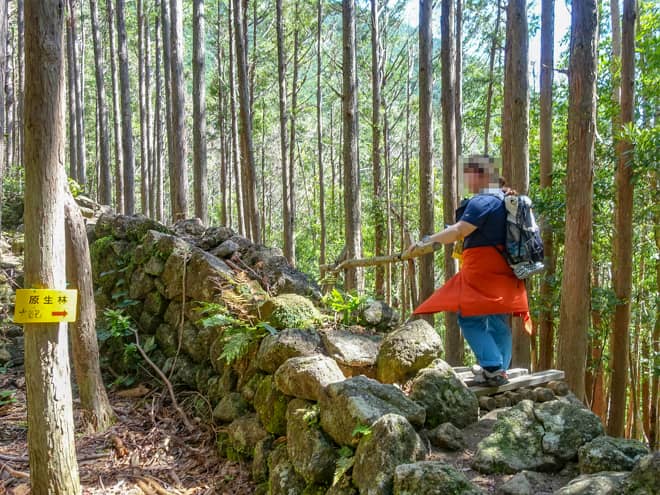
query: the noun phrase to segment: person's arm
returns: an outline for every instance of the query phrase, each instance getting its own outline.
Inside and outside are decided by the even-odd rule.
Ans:
[[[447,244],[454,242],[471,234],[477,227],[467,222],[460,220],[460,221],[447,227],[441,231],[430,235],[425,236],[419,241],[410,245],[405,253],[409,253],[420,247],[430,244],[438,243]]]

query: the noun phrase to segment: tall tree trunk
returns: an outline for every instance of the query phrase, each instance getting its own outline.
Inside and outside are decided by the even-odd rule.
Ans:
[[[60,1],[44,0],[27,0],[25,13],[26,21],[25,161],[26,192],[25,197],[25,286],[58,289],[65,289],[64,189],[62,165],[64,161],[64,54],[63,39],[65,10]],[[34,495],[64,495],[81,493],[75,450],[67,332],[67,323],[32,323],[24,325],[25,345],[25,369],[28,407],[28,440],[31,490]]]
[[[587,357],[588,369],[585,375],[585,392],[586,402],[594,413],[600,417],[605,424],[607,416],[607,404],[604,380],[604,359],[603,352],[607,343],[607,331],[603,319],[602,311],[598,308],[594,307],[591,312],[592,328],[591,337],[588,341],[588,350]],[[601,278],[596,268],[593,275],[593,289],[597,291],[600,287],[600,280]]]
[[[232,157],[232,172],[234,177],[238,228],[239,234],[249,236],[247,228],[247,222],[244,216],[244,199],[242,183],[244,179],[239,172],[240,152],[239,144],[238,117],[236,101],[236,64],[233,19],[233,0],[228,2],[228,22],[229,44],[229,82],[228,86],[230,93],[231,121],[232,126],[230,135],[231,139]]]
[[[419,41],[419,163],[420,201],[419,205],[420,229],[422,235],[430,234],[435,231],[434,216],[434,198],[433,141],[432,96],[433,87],[432,60],[433,43],[431,22],[432,16],[432,0],[420,0]],[[420,257],[420,288],[419,297],[422,301],[429,297],[434,291],[434,278],[433,253]],[[424,315],[422,318],[433,324],[434,319],[433,315]]]
[[[280,140],[280,154],[282,186],[282,195],[283,251],[284,255],[290,263],[294,263],[294,245],[293,218],[290,210],[291,204],[290,197],[291,193],[290,189],[288,157],[287,153],[288,145],[287,125],[288,119],[286,79],[286,62],[284,22],[283,15],[282,0],[277,0],[276,5],[276,18],[277,38],[279,106]]]
[[[131,106],[130,86],[128,60],[127,39],[124,8],[125,4],[125,0],[117,0],[116,17],[118,37],[119,53],[120,92],[121,100],[122,130],[123,168],[124,184],[124,213],[127,215],[133,215],[135,207],[135,179],[134,175],[135,163],[133,147],[132,113]]]
[[[69,16],[66,28],[67,69],[67,81],[68,113],[67,111],[69,138],[68,142],[69,154],[69,177],[79,183],[78,172],[78,156],[76,116],[75,68],[75,60],[73,47],[75,43],[73,33],[71,18],[72,14],[69,7]]]
[[[491,45],[489,55],[489,74],[486,101],[486,110],[484,134],[484,155],[488,155],[489,151],[490,126],[492,115],[492,100],[495,81],[494,72],[496,53],[498,45],[499,34],[501,18],[501,0],[497,1],[495,26],[494,27],[491,39]]]
[[[90,7],[95,65],[96,90],[97,102],[97,113],[99,132],[99,177],[98,200],[101,204],[108,205],[112,204],[112,190],[110,166],[109,136],[108,129],[108,119],[105,88],[105,66],[102,43],[99,30],[98,9],[97,0],[90,0]]]
[[[84,220],[78,206],[70,193],[66,191],[64,202],[66,233],[66,269],[68,288],[78,290],[78,313],[76,322],[71,324],[73,362],[84,420],[89,431],[97,432],[106,430],[114,421],[115,415],[110,404],[103,382],[100,366],[98,345],[96,331],[96,312],[90,254]]]
[[[24,166],[24,122],[25,92],[25,79],[23,57],[24,59],[24,47],[25,27],[24,0],[16,0],[17,51],[17,93],[16,120],[19,124],[16,130],[16,136],[15,140],[18,151],[15,157],[17,167],[20,171]]]
[[[554,0],[542,0],[541,32],[540,109],[539,125],[540,147],[540,184],[542,190],[551,190],[553,177],[552,128],[553,75],[554,63]],[[554,311],[549,303],[553,298],[553,288],[549,281],[555,276],[554,236],[549,222],[543,220],[542,227],[546,271],[540,285],[540,300],[543,301],[539,318],[539,345],[540,349],[539,358],[539,370],[552,369],[554,360]]]
[[[503,176],[518,193],[527,194],[529,183],[528,143],[529,121],[528,52],[528,27],[525,0],[510,0],[507,9],[507,27],[505,53],[504,99],[502,131],[502,156]],[[523,329],[521,320],[516,318],[512,325],[513,342],[511,367],[529,368],[531,363],[530,344],[530,337]]]
[[[151,87],[151,46],[149,20],[149,9],[147,8],[144,17],[144,81],[146,127],[145,131],[146,137],[146,164],[147,198],[148,216],[155,219],[155,207],[154,170],[153,153],[154,143],[152,134]]]
[[[76,27],[76,18],[75,9],[77,4],[76,0],[69,0],[71,31],[72,35],[72,62],[75,93],[75,109],[76,131],[77,161],[77,180],[84,190],[87,182],[86,175],[86,153],[84,123],[84,110],[83,91],[82,87],[84,75],[79,65],[78,42],[78,35]],[[80,58],[83,58],[81,53]]]
[[[228,141],[226,135],[226,114],[227,108],[226,101],[227,87],[224,69],[224,60],[225,58],[223,45],[221,41],[221,21],[222,17],[221,12],[221,6],[218,2],[217,21],[217,56],[219,87],[218,92],[218,126],[220,134],[220,192],[221,196],[220,217],[220,224],[224,226],[229,226],[229,212],[228,189],[230,182],[228,179]]]
[[[183,35],[183,17],[182,0],[170,0],[170,41],[171,45],[170,62],[171,66],[170,71],[172,117],[172,132],[167,139],[172,141],[173,167],[170,173],[171,217],[174,222],[187,217],[187,206],[188,184],[186,160],[185,91],[183,76],[183,58],[184,54]]]
[[[171,183],[174,172],[173,130],[171,78],[171,26],[170,5],[169,0],[161,0],[162,41],[163,52],[163,66],[164,80],[165,110],[164,114],[165,120],[165,129],[167,137],[167,157],[168,175]],[[172,191],[170,191],[170,209],[171,211],[172,197]],[[165,199],[163,194],[163,203],[165,203]]]
[[[162,93],[161,65],[160,16],[156,16],[154,31],[155,35],[155,96],[154,119],[154,156],[152,161],[154,170],[154,185],[151,190],[155,192],[155,218],[160,222],[164,222],[163,199],[162,163],[163,149],[163,135],[161,111]]]
[[[6,136],[5,105],[5,79],[7,60],[7,45],[8,7],[6,2],[0,0],[0,206],[4,200],[3,194],[4,188],[4,181],[7,165],[5,160]],[[2,210],[0,207],[0,230],[2,226]]]
[[[455,15],[454,0],[442,0],[441,13],[441,33],[442,89],[441,98],[443,130],[443,183],[444,189],[443,200],[444,224],[449,225],[455,223],[454,213],[457,207],[457,166],[456,87],[456,60]],[[463,342],[458,325],[456,313],[446,312],[445,317],[446,333],[445,337],[447,362],[455,366],[462,364],[463,356]],[[456,261],[452,256],[453,244],[444,245],[444,272],[445,280],[449,280],[456,272]]]
[[[382,94],[383,64],[383,53],[379,21],[381,7],[378,0],[371,0],[371,62],[372,96],[372,147],[371,154],[372,164],[374,228],[374,256],[380,256],[384,255],[385,235],[385,213],[382,188],[382,168],[381,164],[382,148],[382,120],[381,116]],[[377,266],[375,272],[375,296],[382,299],[385,295],[384,281],[386,272],[382,266]]]
[[[145,27],[144,0],[137,0],[136,4],[137,10],[138,36],[138,90],[140,129],[140,205],[141,211],[144,215],[148,215],[148,197],[149,193],[148,168],[148,147],[147,143],[148,135],[147,127],[148,117],[146,109],[147,98],[145,87],[145,81],[146,63],[145,56],[146,52],[145,47]]]
[[[558,359],[558,366],[565,371],[568,385],[582,401],[585,392],[584,387],[585,357],[589,324],[590,289],[589,276],[591,270],[592,238],[593,167],[594,163],[595,111],[597,60],[597,5],[595,0],[586,0],[572,5],[571,34],[569,72],[569,89],[567,191],[565,251],[571,255],[565,257],[561,293]]]
[[[462,108],[463,96],[462,92],[463,54],[462,32],[463,22],[463,0],[456,0],[455,27],[456,60],[455,65],[455,111],[456,133],[456,151],[457,163],[462,154],[463,143],[462,122]],[[459,192],[457,198],[458,202],[461,193]],[[459,172],[457,165],[457,174]]]
[[[118,78],[116,61],[115,38],[115,18],[112,0],[106,0],[106,9],[108,29],[109,52],[112,88],[113,122],[114,138],[113,142],[114,146],[115,170],[115,203],[118,213],[124,214],[124,195],[123,162],[121,140],[121,118],[119,100]]]
[[[194,184],[195,215],[202,220],[203,225],[208,225],[207,160],[206,115],[205,47],[206,39],[205,31],[204,0],[194,0],[193,5],[193,117],[193,162]]]
[[[316,107],[317,155],[319,186],[319,206],[320,228],[320,250],[319,261],[320,265],[326,265],[326,260],[327,231],[325,207],[325,189],[323,159],[322,126],[322,103],[321,80],[322,69],[321,46],[322,22],[322,4],[321,0],[317,0],[317,22],[316,55]],[[320,277],[323,278],[323,273]]]
[[[607,427],[608,434],[612,436],[622,436],[625,418],[626,384],[627,380],[630,315],[630,299],[632,287],[633,227],[633,189],[632,142],[619,137],[616,141],[617,164],[616,181],[615,232],[613,243],[613,287],[617,302],[615,306],[614,324],[610,341],[615,350],[612,354],[611,391],[611,403]],[[634,62],[636,0],[624,0],[624,4],[622,32],[620,114],[620,122],[623,127],[633,120],[634,85]]]
[[[357,258],[361,257],[361,212],[360,189],[358,154],[358,128],[356,36],[355,0],[342,0],[342,63],[343,85],[342,93],[343,109],[343,136],[344,204],[344,219],[347,259]],[[358,269],[352,268],[345,271],[345,287],[347,291],[355,290],[359,292],[362,287],[362,275]]]
[[[650,429],[649,436],[649,445],[652,452],[660,446],[660,416],[659,412],[660,398],[660,376],[653,370],[651,377],[651,393],[649,416]],[[656,298],[655,311],[655,320],[651,340],[651,352],[650,356],[656,356],[660,355],[660,299]],[[656,249],[660,253],[660,208],[655,208],[653,212],[654,238]],[[652,171],[651,176],[651,187],[656,206],[660,198],[660,185],[658,182],[658,175],[657,171]],[[655,266],[656,284],[656,295],[660,290],[660,258],[656,257],[654,261]],[[652,358],[648,360],[652,363]]]
[[[294,10],[294,39],[293,62],[293,69],[291,89],[291,110],[289,115],[290,121],[289,147],[288,172],[288,205],[291,234],[291,242],[292,262],[295,266],[296,255],[295,234],[296,213],[295,174],[296,169],[295,164],[295,150],[298,145],[296,137],[296,118],[298,110],[299,74],[299,52],[300,48],[299,9],[299,1],[296,0]]]

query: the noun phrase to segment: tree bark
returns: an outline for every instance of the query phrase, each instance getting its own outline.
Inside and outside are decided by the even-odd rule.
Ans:
[[[228,2],[229,61],[229,82],[228,86],[230,94],[231,126],[230,136],[232,153],[231,158],[231,163],[234,180],[238,229],[239,234],[249,236],[247,228],[247,222],[244,216],[244,199],[242,183],[244,179],[239,172],[240,151],[239,142],[238,119],[236,100],[236,65],[233,20],[233,0]]]
[[[75,65],[75,60],[73,47],[75,43],[72,28],[72,22],[68,20],[66,27],[67,72],[67,80],[68,84],[67,89],[68,113],[67,111],[69,138],[68,142],[69,156],[69,177],[79,183],[78,172],[78,156],[76,116]],[[69,20],[72,15],[69,11]]]
[[[484,134],[484,155],[489,155],[490,126],[492,115],[492,102],[494,83],[494,67],[499,35],[501,15],[501,0],[498,0],[496,10],[496,17],[494,29],[493,29],[491,45],[489,55],[489,74],[486,101],[486,110]]]
[[[123,168],[123,162],[121,140],[121,118],[119,101],[118,78],[116,63],[115,36],[115,18],[112,0],[106,0],[106,7],[107,20],[108,28],[109,52],[112,87],[113,122],[114,138],[113,142],[114,146],[115,170],[115,203],[118,213],[124,214],[124,191]]]
[[[295,235],[296,209],[295,172],[296,172],[295,159],[295,150],[298,145],[296,137],[296,118],[298,110],[299,74],[299,67],[300,63],[299,58],[300,43],[299,14],[299,1],[296,0],[294,10],[294,39],[293,62],[293,69],[291,89],[291,110],[289,114],[290,122],[288,172],[288,204],[290,226],[292,263],[295,267],[296,255]]]
[[[342,93],[343,109],[343,133],[344,207],[346,250],[347,259],[361,257],[361,210],[358,153],[358,124],[356,36],[355,0],[342,0],[342,63],[343,85]],[[362,273],[352,268],[345,271],[345,291],[357,290],[359,292],[362,287]]]
[[[172,113],[171,68],[171,21],[169,5],[169,0],[161,0],[162,43],[164,81],[165,109],[164,115],[165,119],[165,130],[167,137],[167,161],[169,178],[171,183],[174,172],[173,129]],[[172,193],[170,190],[170,206],[172,203]],[[163,194],[163,203],[165,203],[165,199]]]
[[[84,220],[79,208],[71,194],[67,190],[64,200],[66,235],[66,271],[69,288],[78,290],[78,313],[76,322],[71,324],[73,361],[84,420],[89,431],[98,432],[105,430],[116,420],[102,380],[96,331],[96,309],[94,299],[94,289],[92,280],[91,261]]]
[[[127,40],[124,9],[125,0],[117,0],[116,19],[117,25],[119,52],[120,93],[121,99],[122,132],[123,167],[124,185],[124,213],[127,215],[133,215],[135,207],[135,180],[134,175],[135,163],[133,143],[132,117],[128,61]]]
[[[182,0],[170,0],[170,41],[171,45],[170,62],[171,66],[170,72],[172,118],[172,133],[167,138],[172,141],[173,168],[170,173],[171,216],[173,222],[187,217],[187,206],[188,184],[186,161],[185,92],[183,77],[183,18]]]
[[[78,45],[78,36],[76,26],[76,0],[69,0],[69,21],[71,25],[72,59],[73,76],[75,93],[75,114],[76,130],[77,164],[77,180],[84,190],[87,181],[86,176],[86,153],[84,125],[84,103],[82,93],[82,79],[84,76],[79,66]]]
[[[521,194],[527,194],[529,185],[528,139],[529,127],[528,48],[528,27],[525,0],[510,0],[507,9],[507,24],[505,54],[504,105],[502,119],[502,156],[503,176],[512,187]],[[512,325],[513,342],[511,367],[529,368],[531,363],[530,337],[523,329],[521,320],[516,318]]]
[[[203,225],[208,225],[207,159],[206,114],[205,48],[206,38],[205,31],[204,0],[194,0],[193,5],[193,105],[193,162],[194,184],[195,215],[202,220]]]
[[[18,150],[14,158],[18,170],[24,167],[24,129],[25,85],[24,62],[23,64],[24,55],[25,21],[24,4],[24,0],[16,0],[17,52],[17,87],[16,120],[19,124],[16,130],[15,143]]]
[[[322,265],[326,263],[327,227],[326,224],[325,199],[325,191],[323,157],[322,126],[322,103],[321,80],[322,68],[321,45],[322,23],[322,4],[321,0],[317,0],[317,22],[316,55],[316,103],[317,157],[319,184],[319,203],[320,237],[320,245],[319,264]],[[323,277],[323,273],[321,273],[321,280]]]
[[[420,196],[419,210],[421,235],[431,234],[435,231],[434,216],[434,198],[433,139],[432,94],[433,89],[432,58],[433,44],[431,23],[432,15],[432,0],[420,0],[419,43],[419,166]],[[434,292],[434,276],[433,255],[428,255],[420,258],[419,266],[420,284],[419,298],[422,302]],[[425,315],[421,317],[433,325],[434,315]]]
[[[25,7],[26,23],[25,172],[26,183],[25,206],[25,287],[63,289],[66,285],[65,272],[63,180],[64,146],[64,58],[63,35],[65,10],[61,2],[49,0],[28,0]],[[25,345],[25,368],[28,408],[28,438],[31,488],[34,495],[64,495],[81,493],[75,450],[67,332],[67,323],[33,323],[24,325]]]
[[[145,25],[144,0],[137,0],[136,4],[137,10],[138,38],[138,91],[140,127],[140,201],[141,213],[148,216],[149,176],[148,125],[148,114],[146,108],[147,103],[146,86],[146,75]]]
[[[217,21],[217,56],[219,87],[218,94],[218,125],[220,137],[220,193],[221,197],[220,214],[220,224],[224,226],[229,226],[229,187],[230,182],[228,178],[229,169],[228,165],[229,151],[229,147],[226,132],[226,118],[227,106],[226,102],[227,86],[223,62],[225,58],[223,46],[221,40],[221,6],[218,2]]]
[[[102,43],[99,30],[98,9],[97,0],[90,0],[90,8],[95,65],[96,90],[97,102],[97,111],[99,130],[99,177],[98,200],[101,204],[108,205],[112,204],[112,188],[110,166],[110,158],[107,108],[105,86],[105,66]]]
[[[444,224],[449,225],[455,223],[454,213],[457,207],[457,153],[456,100],[456,39],[454,35],[455,21],[455,15],[454,0],[443,0],[441,5],[441,34],[442,88],[441,99],[443,130],[443,186],[444,190],[443,199]],[[448,363],[455,366],[462,364],[463,356],[463,340],[458,326],[456,313],[446,312],[445,317],[446,332],[445,336],[446,358]],[[456,261],[452,256],[453,248],[453,243],[444,246],[444,274],[445,280],[449,280],[456,272]]]
[[[6,136],[5,105],[5,78],[7,62],[7,46],[6,42],[0,42],[0,88],[3,88],[0,91],[0,205],[3,204],[4,198],[3,192],[4,190],[4,181],[7,165],[5,160]],[[0,40],[7,40],[8,15],[7,3],[0,0]],[[0,207],[0,230],[2,226],[2,210]]]
[[[628,355],[631,307],[630,302],[632,287],[633,229],[633,172],[632,155],[633,147],[631,142],[620,137],[616,141],[617,166],[616,175],[616,196],[614,225],[615,231],[613,242],[613,287],[617,302],[615,306],[614,323],[611,337],[612,351],[611,402],[607,427],[608,434],[612,436],[622,436],[625,417],[626,387],[628,371]],[[636,0],[624,0],[623,9],[622,42],[621,60],[620,125],[624,126],[633,121],[634,86],[635,32]]]
[[[155,193],[155,202],[154,207],[156,220],[160,222],[164,222],[163,199],[163,182],[162,177],[163,167],[162,163],[163,149],[163,138],[162,119],[161,115],[162,95],[161,62],[160,17],[156,16],[154,31],[155,35],[155,86],[154,127],[154,154],[152,162],[154,171],[152,191]]]
[[[585,395],[584,384],[585,358],[589,325],[590,287],[589,279],[592,255],[592,223],[593,177],[596,106],[597,42],[597,5],[595,0],[573,3],[572,10],[569,73],[568,154],[566,187],[567,191],[565,249],[568,254],[564,259],[561,295],[558,358],[558,367],[565,371],[568,385],[581,401]]]
[[[540,149],[540,185],[542,190],[551,190],[553,177],[552,126],[553,77],[554,61],[554,0],[542,0],[541,30],[540,111],[539,123]],[[553,301],[553,288],[549,281],[554,278],[556,265],[554,253],[554,242],[552,229],[550,223],[542,220],[541,224],[544,248],[546,271],[540,283],[540,300],[543,301],[539,319],[539,370],[552,369],[554,360],[554,312],[549,301]]]

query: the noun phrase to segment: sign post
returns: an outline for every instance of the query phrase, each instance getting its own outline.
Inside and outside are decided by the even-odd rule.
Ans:
[[[16,289],[14,323],[47,323],[70,322],[76,321],[77,309],[77,290],[29,289]]]

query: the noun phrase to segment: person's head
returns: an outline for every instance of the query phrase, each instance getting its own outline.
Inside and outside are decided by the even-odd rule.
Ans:
[[[487,189],[501,188],[501,178],[499,172],[499,167],[494,158],[483,155],[473,155],[461,159],[463,172],[462,176],[464,189],[470,193],[477,193],[482,190]]]

